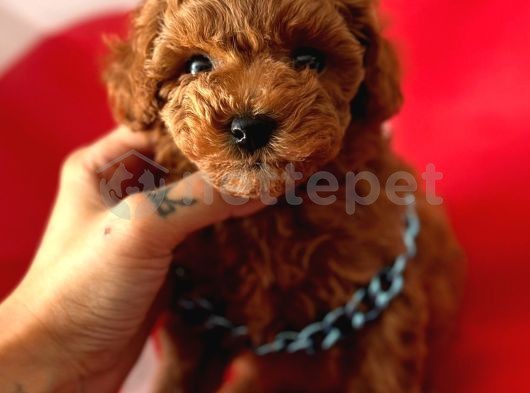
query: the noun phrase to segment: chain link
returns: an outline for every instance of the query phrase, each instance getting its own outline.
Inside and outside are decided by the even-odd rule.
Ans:
[[[320,350],[327,350],[331,348],[344,338],[356,331],[360,330],[367,324],[377,319],[381,314],[403,290],[404,284],[404,273],[410,260],[416,256],[417,249],[416,240],[420,230],[420,223],[415,204],[415,199],[413,195],[409,195],[405,217],[406,227],[402,237],[406,249],[404,253],[396,258],[393,264],[379,272],[366,286],[357,290],[346,304],[330,312],[320,321],[312,323],[300,331],[285,331],[277,334],[273,341],[255,348],[255,353],[262,356],[279,352],[294,353],[302,351],[312,354]],[[204,299],[197,299],[193,300],[183,299],[178,302],[179,311],[185,320],[192,324],[201,325],[208,330],[220,330],[225,334],[233,338],[243,338],[248,336],[248,329],[244,326],[239,326],[222,316],[215,314],[214,309],[210,302]]]

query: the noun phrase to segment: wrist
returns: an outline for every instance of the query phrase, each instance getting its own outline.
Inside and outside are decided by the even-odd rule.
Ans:
[[[5,386],[14,391],[28,393],[54,392],[65,391],[65,387],[76,384],[76,373],[69,370],[68,361],[61,356],[58,343],[54,342],[49,326],[29,309],[24,303],[19,301],[13,294],[0,305],[0,325],[3,329],[0,333],[0,385]]]

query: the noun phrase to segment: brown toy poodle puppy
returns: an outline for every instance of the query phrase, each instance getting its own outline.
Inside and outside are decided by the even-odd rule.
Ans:
[[[115,117],[136,131],[149,131],[158,134],[157,161],[171,170],[171,180],[200,169],[214,186],[234,196],[277,198],[277,202],[254,217],[230,221],[196,234],[184,247],[174,251],[179,293],[173,296],[173,310],[163,324],[165,368],[161,372],[159,392],[325,392],[392,393],[425,391],[432,372],[432,361],[439,359],[444,336],[456,316],[462,256],[441,210],[428,203],[422,192],[415,192],[415,204],[398,203],[386,193],[365,204],[374,179],[383,186],[395,174],[410,170],[391,150],[382,125],[399,110],[402,100],[395,54],[378,27],[373,0],[147,0],[135,15],[131,39],[113,43],[113,57],[106,76]],[[316,203],[311,196],[311,176],[320,171],[333,175],[333,203]],[[222,386],[223,374],[233,359],[251,366],[231,384]],[[414,222],[416,211],[421,229],[416,240]],[[400,264],[400,254],[409,257],[408,266]],[[352,174],[372,173],[362,181]]]

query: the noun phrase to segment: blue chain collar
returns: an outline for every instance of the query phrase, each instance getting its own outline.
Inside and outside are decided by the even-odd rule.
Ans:
[[[416,256],[416,240],[420,230],[420,223],[415,204],[415,199],[413,195],[409,195],[405,217],[406,221],[406,228],[403,233],[403,240],[406,251],[395,259],[394,263],[381,271],[372,279],[368,285],[357,290],[346,304],[328,313],[322,320],[312,323],[300,331],[285,331],[278,334],[273,341],[255,348],[254,352],[261,356],[280,352],[293,353],[304,351],[309,354],[313,354],[319,350],[328,350],[344,338],[356,331],[361,330],[366,324],[375,320],[386,310],[394,299],[401,294],[404,286],[404,273],[410,260]],[[215,313],[213,307],[209,301],[201,298],[192,300],[186,299],[179,300],[177,306],[178,311],[191,323],[202,325],[207,330],[220,330],[226,335],[235,339],[248,337],[248,329],[244,326],[236,325],[224,317]]]

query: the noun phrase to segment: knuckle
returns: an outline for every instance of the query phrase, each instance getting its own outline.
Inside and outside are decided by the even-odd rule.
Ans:
[[[166,236],[166,230],[161,226],[154,223],[151,215],[145,215],[140,212],[145,208],[146,201],[141,194],[134,194],[124,199],[114,208],[106,213],[105,224],[105,232],[111,227],[112,238],[117,242],[113,244],[120,247],[120,252],[127,254],[135,259],[141,259],[147,257],[154,259],[164,257],[171,253],[172,247],[167,247]]]
[[[135,193],[137,194],[130,194],[119,203],[126,204],[131,211],[136,212],[142,208],[142,206],[146,204],[146,200],[144,196],[140,193]]]
[[[127,197],[120,202],[113,211],[119,212],[121,217],[122,229],[128,237],[141,238],[145,234],[146,230],[145,220],[138,216],[146,202],[141,194],[134,194]]]

